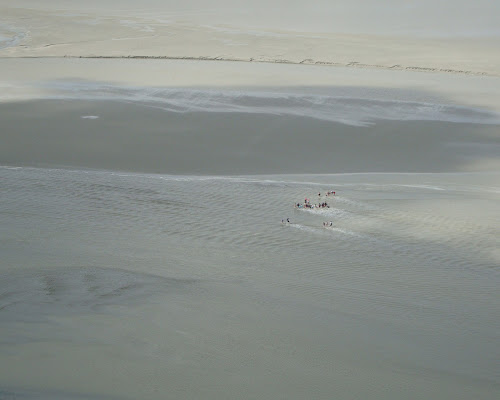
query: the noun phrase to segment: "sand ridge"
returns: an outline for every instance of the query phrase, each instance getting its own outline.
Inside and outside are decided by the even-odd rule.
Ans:
[[[201,61],[247,62],[279,64],[306,65],[316,65],[329,66],[374,69],[405,70],[410,71],[449,73],[470,75],[489,76],[500,76],[500,75],[479,71],[443,68],[416,66],[404,66],[397,64],[392,65],[366,64],[355,61],[344,63],[332,61],[325,61],[309,59],[305,59],[301,61],[296,61],[284,59],[277,59],[261,57],[237,58],[218,56],[201,56],[197,57],[193,56],[149,56],[139,55],[117,56],[73,56],[65,55],[63,56],[24,56],[15,58],[57,58],[102,59],[130,59],[153,60],[178,60]]]

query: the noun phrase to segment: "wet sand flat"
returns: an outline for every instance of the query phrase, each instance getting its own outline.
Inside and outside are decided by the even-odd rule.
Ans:
[[[118,171],[1,167],[2,180],[0,314],[2,329],[0,348],[0,385],[3,397],[48,398],[222,398],[330,397],[333,392],[340,398],[367,397],[382,399],[416,398],[493,399],[498,391],[498,263],[498,174],[486,173],[209,176],[146,174]],[[318,191],[330,205],[329,209],[297,210],[292,205],[306,197],[317,203]],[[335,226],[325,229],[321,222],[332,219]],[[335,189],[336,197],[325,198],[325,191]],[[288,216],[291,224],[280,223]]]

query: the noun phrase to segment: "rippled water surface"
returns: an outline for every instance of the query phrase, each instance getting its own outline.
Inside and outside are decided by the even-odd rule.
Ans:
[[[102,171],[4,167],[0,169],[0,398],[298,398],[405,398],[493,399],[500,391],[500,307],[499,174],[399,174],[289,175],[242,177],[209,177],[131,174]],[[329,208],[307,210],[293,208],[307,196],[314,203],[327,200]],[[336,196],[324,197],[327,190],[336,190]],[[324,221],[332,221],[332,227],[323,228]]]

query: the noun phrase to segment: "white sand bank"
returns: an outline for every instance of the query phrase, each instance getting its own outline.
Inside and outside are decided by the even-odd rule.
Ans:
[[[221,0],[210,8],[205,7],[188,9],[180,6],[162,5],[151,0],[153,8],[146,5],[132,7],[130,2],[120,2],[113,10],[103,6],[97,9],[76,7],[74,3],[44,2],[44,9],[16,8],[0,3],[0,35],[5,39],[0,42],[0,57],[148,57],[229,60],[282,63],[323,64],[335,66],[445,72],[499,76],[500,72],[500,38],[488,19],[489,8],[485,7],[476,25],[471,26],[459,18],[444,14],[442,24],[446,27],[440,30],[432,7],[415,10],[413,21],[411,11],[396,7],[392,13],[383,11],[383,7],[361,7],[365,12],[354,12],[352,7],[336,8],[321,1],[314,3],[309,7],[287,6],[279,2],[266,2],[266,7],[231,7]],[[36,3],[25,0],[15,6],[36,7]],[[343,15],[353,18],[351,28],[344,20]],[[427,21],[426,10],[435,18]],[[451,18],[452,24],[447,27],[446,18]],[[461,22],[465,36],[459,34]],[[370,11],[375,18],[368,19]],[[307,18],[300,18],[304,11]],[[331,16],[330,24],[325,16]]]

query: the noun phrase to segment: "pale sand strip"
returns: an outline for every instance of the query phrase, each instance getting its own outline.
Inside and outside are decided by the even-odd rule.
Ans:
[[[320,33],[267,30],[251,31],[229,25],[205,25],[192,20],[182,21],[162,21],[136,16],[127,17],[100,15],[87,13],[71,14],[56,10],[46,11],[0,7],[0,22],[4,27],[2,36],[10,38],[0,49],[0,57],[21,57],[150,58],[239,61],[302,64],[317,64],[358,68],[407,70],[500,76],[500,40],[493,38],[425,38],[355,34]]]
[[[281,64],[304,65],[315,65],[375,69],[402,70],[422,72],[430,72],[459,74],[489,76],[500,76],[498,74],[481,71],[467,70],[463,70],[448,68],[427,67],[419,66],[403,66],[399,64],[390,65],[376,64],[366,64],[355,61],[344,63],[339,62],[309,59],[305,59],[301,61],[295,61],[286,59],[258,57],[242,58],[215,56],[146,56],[142,55],[112,56],[85,56],[66,55],[62,56],[23,56],[14,58],[57,58],[102,59],[131,59],[154,60],[179,60],[202,61],[250,62],[259,63]]]

